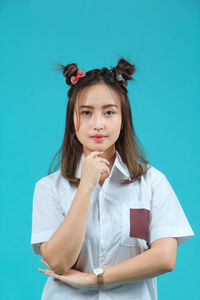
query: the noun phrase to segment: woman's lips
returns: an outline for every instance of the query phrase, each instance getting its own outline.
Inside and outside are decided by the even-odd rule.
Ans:
[[[90,138],[94,139],[93,140],[98,141],[102,141],[107,137],[105,136],[98,137],[94,136]]]

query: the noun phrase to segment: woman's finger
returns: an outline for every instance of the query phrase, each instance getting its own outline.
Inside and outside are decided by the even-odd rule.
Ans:
[[[40,259],[40,261],[48,267],[50,268],[50,267],[47,262],[43,259]]]
[[[47,269],[40,269],[39,267],[38,271],[50,276],[52,276],[58,279],[60,279],[60,276],[62,276],[58,274],[51,270]]]
[[[45,272],[46,275],[53,277],[57,279],[60,279],[60,275],[59,275],[55,273],[54,274],[49,272]]]
[[[38,268],[38,271],[45,273],[48,273],[46,272],[53,274],[55,273],[56,274],[55,272],[49,269],[44,269]]]
[[[43,269],[39,268],[38,269],[39,272],[43,272],[43,273],[47,271],[47,269]]]

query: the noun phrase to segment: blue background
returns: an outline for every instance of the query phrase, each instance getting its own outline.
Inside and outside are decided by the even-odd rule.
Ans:
[[[146,151],[150,164],[162,171],[167,177],[177,195],[195,235],[192,239],[178,247],[177,261],[174,271],[158,277],[158,300],[198,299],[200,245],[199,240],[199,159],[200,147],[199,138],[200,126],[199,122],[200,70],[200,2],[196,0],[140,1],[76,1],[53,1],[25,0],[10,1],[0,0],[0,26],[1,30],[0,65],[1,72],[0,79],[1,176],[0,226],[1,242],[1,299],[40,299],[47,276],[37,271],[39,267],[44,267],[39,256],[34,255],[30,243],[31,236],[32,202],[33,192],[36,181],[47,174],[47,170],[54,155],[61,145],[64,133],[65,117],[68,87],[62,74],[55,70],[55,62],[66,64],[73,62],[77,63],[78,67],[86,71],[95,68],[115,66],[120,55],[131,59],[136,66],[135,82],[128,85],[135,130]]]

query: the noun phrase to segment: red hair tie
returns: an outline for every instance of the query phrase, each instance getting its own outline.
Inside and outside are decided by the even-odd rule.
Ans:
[[[70,80],[73,85],[74,85],[78,82],[79,78],[87,76],[86,75],[86,74],[83,70],[79,69],[78,70],[78,76],[72,76]]]

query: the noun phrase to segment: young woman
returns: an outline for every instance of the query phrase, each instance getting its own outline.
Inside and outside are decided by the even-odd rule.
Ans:
[[[79,69],[76,64],[60,65],[69,86],[65,133],[63,142],[59,152],[61,156],[61,164],[60,168],[37,181],[34,189],[31,244],[35,254],[42,256],[41,262],[49,268],[38,270],[49,276],[44,288],[42,296],[42,300],[91,299],[114,299],[157,300],[157,286],[156,277],[174,269],[176,261],[177,247],[186,241],[194,235],[178,199],[165,175],[160,171],[149,164],[134,130],[127,88],[128,80],[133,80],[132,75],[135,71],[135,66],[121,57],[117,66],[111,69],[104,68],[91,70],[87,72]]]

